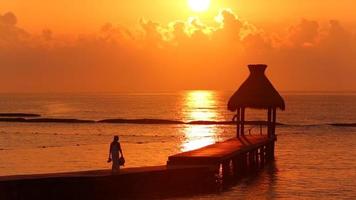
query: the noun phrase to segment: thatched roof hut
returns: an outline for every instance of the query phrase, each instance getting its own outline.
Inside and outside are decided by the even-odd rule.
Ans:
[[[231,111],[235,111],[239,108],[254,108],[258,109],[279,108],[283,110],[285,109],[285,104],[284,100],[265,75],[265,70],[267,67],[267,65],[259,64],[257,65],[249,65],[250,74],[246,81],[242,84],[238,90],[233,94],[228,103],[228,109]]]
[[[234,116],[233,120],[237,119],[236,120],[237,130],[237,137],[243,136],[245,133],[244,127],[245,123],[245,112],[246,108],[265,109],[267,110],[267,127],[268,125],[267,133],[269,138],[275,138],[276,116],[276,109],[279,108],[283,110],[285,109],[285,104],[284,100],[265,75],[265,70],[267,67],[267,65],[260,64],[256,65],[249,65],[250,74],[246,81],[242,84],[238,90],[233,94],[228,103],[228,110],[238,113]]]

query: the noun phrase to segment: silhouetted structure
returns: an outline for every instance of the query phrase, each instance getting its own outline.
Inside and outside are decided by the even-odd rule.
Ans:
[[[245,133],[244,127],[245,123],[245,112],[246,108],[263,109],[267,109],[267,129],[268,137],[275,137],[276,115],[276,109],[279,108],[283,110],[285,109],[285,104],[284,100],[265,75],[265,70],[267,67],[267,65],[261,64],[256,65],[249,65],[250,74],[246,81],[242,84],[238,90],[233,94],[228,103],[228,108],[230,111],[237,112],[234,118],[236,118],[237,130],[236,134],[238,138]]]
[[[101,170],[47,174],[10,176],[4,177],[0,177],[0,200],[95,200],[141,199],[159,199],[167,197],[201,193],[213,190],[214,184],[208,179],[214,176],[207,168],[201,167],[194,167],[178,169],[169,169],[165,166],[154,166],[152,167],[129,168],[121,169],[120,174],[113,175],[110,170]]]
[[[285,104],[283,99],[279,94],[265,75],[264,72],[267,66],[265,65],[249,65],[250,75],[237,91],[233,94],[228,103],[228,109],[237,113],[234,118],[237,118],[236,122],[237,126],[237,136],[228,140],[214,144],[198,149],[170,156],[168,160],[167,165],[173,168],[179,167],[196,166],[207,166],[217,173],[221,170],[223,182],[229,182],[235,178],[239,178],[264,167],[265,163],[274,160],[274,149],[276,138],[275,132],[276,120],[276,108],[285,109]],[[260,125],[267,124],[267,135],[244,135],[245,115],[245,108],[266,109],[268,114],[267,122],[253,122]]]

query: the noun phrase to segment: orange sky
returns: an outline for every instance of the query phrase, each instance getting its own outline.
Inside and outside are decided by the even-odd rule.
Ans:
[[[265,23],[275,23],[293,21],[303,18],[318,19],[336,19],[349,22],[356,22],[354,9],[356,6],[355,0],[287,0],[271,0],[267,1],[259,0],[212,0],[212,5],[209,11],[202,14],[198,14],[191,11],[188,7],[187,0],[132,0],[128,1],[122,0],[80,0],[76,1],[68,0],[53,1],[33,0],[1,0],[0,12],[12,11],[19,17],[19,25],[27,30],[41,30],[44,28],[50,28],[58,32],[77,32],[94,31],[104,23],[109,22],[115,24],[133,25],[142,17],[165,23],[175,20],[181,20],[193,15],[198,15],[203,18],[208,19],[213,18],[221,8],[231,8],[240,16],[252,22]]]
[[[235,89],[247,75],[246,63],[265,63],[269,65],[268,74],[279,90],[334,91],[356,90],[356,24],[355,1],[351,0],[272,0],[268,1],[256,0],[212,0],[210,10],[200,13],[193,12],[188,6],[187,0],[129,0],[107,0],[99,1],[89,0],[73,1],[69,0],[53,1],[31,0],[2,0],[0,4],[0,90],[4,92],[44,92],[113,91],[153,91],[191,89]]]

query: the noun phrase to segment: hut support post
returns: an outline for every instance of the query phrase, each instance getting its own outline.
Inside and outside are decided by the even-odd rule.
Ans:
[[[242,109],[238,108],[237,109],[237,117],[236,121],[237,129],[236,128],[237,133],[235,134],[237,134],[237,138],[241,137],[240,136],[240,126],[241,114],[240,110]]]
[[[245,107],[242,107],[241,110],[241,128],[240,135],[244,136],[245,135],[244,132],[245,116]]]
[[[272,115],[271,117],[272,113],[272,109],[270,108],[268,108],[268,114],[267,112],[268,117],[267,122],[267,134],[270,139],[271,135],[271,131],[272,127],[271,128],[271,123],[272,119],[271,121]]]
[[[272,129],[271,136],[274,137],[275,135],[276,120],[276,108],[273,108],[272,117],[273,115],[272,122]]]

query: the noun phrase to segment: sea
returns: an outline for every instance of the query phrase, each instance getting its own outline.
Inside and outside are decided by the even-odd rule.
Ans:
[[[234,125],[220,124],[215,122],[230,121],[235,113],[227,111],[227,103],[233,91],[190,90],[185,91],[158,93],[97,93],[27,94],[0,94],[0,113],[33,113],[45,118],[92,120],[96,123],[0,122],[0,176],[27,174],[35,174],[102,169],[111,169],[107,161],[110,143],[114,135],[119,135],[126,161],[125,168],[146,166],[165,165],[169,155],[191,150],[234,137],[236,129]],[[209,194],[188,196],[181,199],[202,199],[356,199],[356,93],[281,92],[286,104],[286,111],[277,110],[277,121],[282,124],[277,127],[276,161],[267,166],[255,176],[243,179],[237,184],[226,190]],[[267,115],[265,110],[246,109],[247,120],[265,120]],[[152,123],[101,123],[97,121],[106,119],[128,119],[134,122],[138,119],[150,119]],[[258,134],[259,127],[248,126],[249,134]],[[205,121],[203,125],[188,123],[195,121]],[[173,123],[164,123],[165,120]]]

